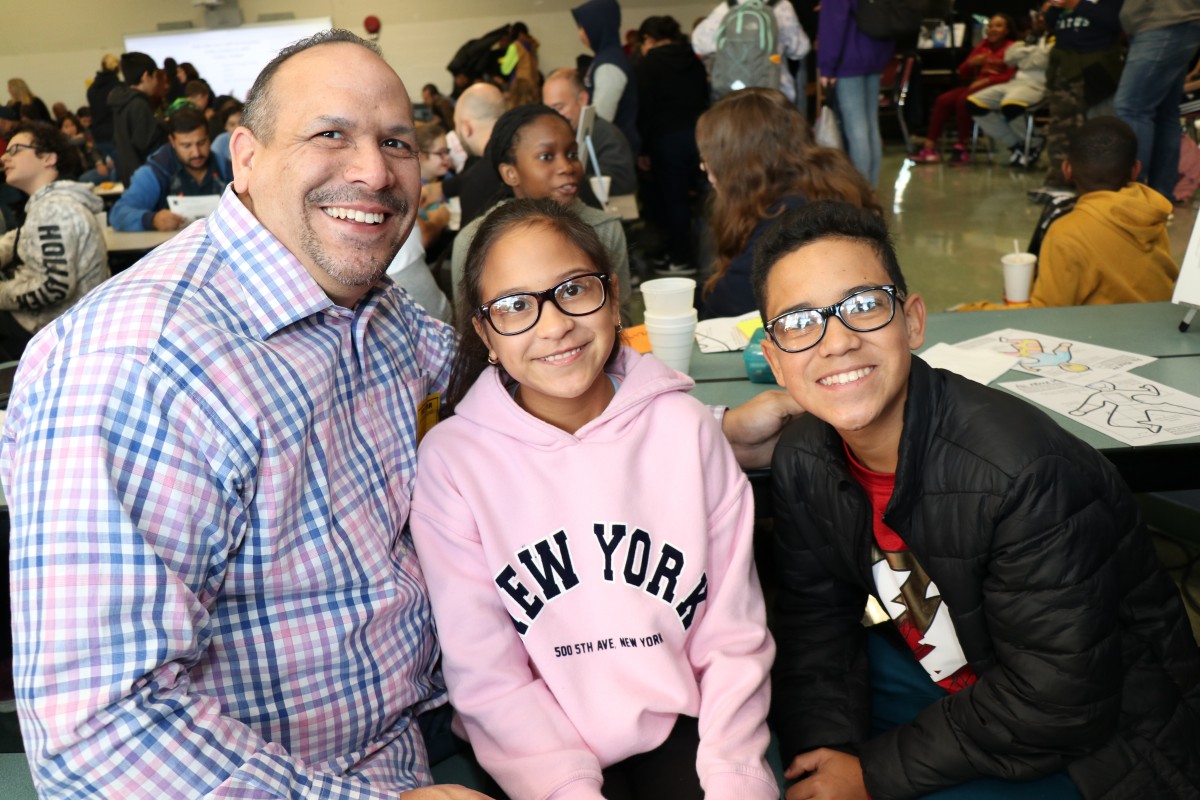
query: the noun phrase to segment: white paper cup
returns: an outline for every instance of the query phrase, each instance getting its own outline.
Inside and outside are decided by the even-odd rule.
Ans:
[[[692,351],[692,346],[689,341],[686,345],[675,347],[658,347],[653,349],[652,355],[667,366],[682,373],[687,374],[690,366],[690,359]]]
[[[462,215],[460,198],[458,196],[446,199],[446,203],[449,213],[448,228],[453,231],[460,230]]]
[[[644,281],[640,286],[647,315],[681,315],[693,310],[696,282],[693,278],[670,277]]]
[[[602,176],[598,178],[593,176],[588,179],[593,192],[602,206],[606,206],[608,201],[609,194],[611,187],[611,176]]]
[[[1021,303],[1029,301],[1032,283],[1037,257],[1030,253],[1011,253],[1003,256],[1001,260],[1003,267],[1005,301],[1009,303]]]
[[[665,315],[649,313],[645,314],[645,323],[653,355],[665,364],[681,372],[687,373],[689,367],[698,315],[694,308],[682,314]]]

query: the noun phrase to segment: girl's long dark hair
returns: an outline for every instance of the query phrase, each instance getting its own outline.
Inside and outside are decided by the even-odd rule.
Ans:
[[[526,229],[542,226],[559,235],[582,253],[593,266],[595,271],[610,275],[607,304],[618,302],[613,270],[608,253],[592,227],[580,219],[574,212],[551,199],[515,199],[496,208],[483,221],[469,247],[462,277],[456,294],[459,299],[455,314],[456,328],[460,336],[459,346],[453,361],[448,387],[442,399],[441,414],[443,419],[453,415],[456,407],[489,364],[487,346],[474,329],[475,311],[489,299],[481,296],[482,275],[488,255],[495,244],[507,235]],[[608,363],[614,360],[621,346],[617,336]],[[481,325],[488,326],[487,320],[481,320]]]

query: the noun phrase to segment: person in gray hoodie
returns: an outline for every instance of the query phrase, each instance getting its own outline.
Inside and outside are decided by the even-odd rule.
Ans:
[[[1138,158],[1143,166],[1139,179],[1170,199],[1177,178],[1180,153],[1179,107],[1185,76],[1200,45],[1200,4],[1193,0],[1125,0],[1120,12],[1120,24],[1131,40],[1115,101],[1117,115],[1132,127],[1138,138]]]
[[[78,159],[65,136],[48,123],[24,123],[16,129],[1,160],[8,184],[29,194],[24,226],[0,236],[0,312],[0,333],[0,360],[18,360],[32,335],[59,316],[88,291],[109,277],[105,238],[97,216],[104,203],[92,193],[90,185],[69,180],[79,173]]]

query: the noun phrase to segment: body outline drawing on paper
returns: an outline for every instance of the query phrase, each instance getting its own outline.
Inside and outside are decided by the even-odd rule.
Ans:
[[[1154,421],[1154,413],[1168,413],[1200,417],[1200,410],[1168,402],[1152,402],[1143,398],[1161,398],[1161,392],[1156,384],[1142,384],[1124,389],[1119,388],[1112,381],[1099,381],[1086,386],[1094,391],[1076,408],[1068,412],[1072,416],[1084,416],[1107,407],[1107,424],[1111,427],[1143,429],[1152,434],[1158,434],[1164,427]],[[1129,419],[1131,423],[1122,422],[1119,418]]]
[[[1051,351],[1047,352],[1040,340],[1032,337],[1012,338],[1001,337],[1000,341],[1010,345],[1020,357],[1018,365],[1022,368],[1035,373],[1056,367],[1064,371],[1073,372],[1084,372],[1090,370],[1089,366],[1073,362],[1071,352],[1072,342],[1061,342]]]

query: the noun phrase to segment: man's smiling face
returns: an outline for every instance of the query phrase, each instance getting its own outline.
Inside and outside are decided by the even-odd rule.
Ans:
[[[265,123],[256,134],[239,127],[231,141],[236,190],[261,223],[291,251],[335,302],[348,307],[355,305],[385,271],[413,225],[420,185],[411,103],[401,80],[383,60],[360,45],[339,42],[315,46],[286,60],[271,79]]]

